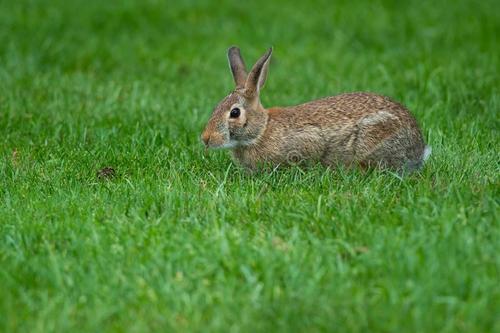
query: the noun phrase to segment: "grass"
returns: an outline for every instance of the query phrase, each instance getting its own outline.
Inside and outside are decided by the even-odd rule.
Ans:
[[[495,1],[453,1],[296,2],[274,1],[231,2],[89,1],[23,1],[0,1],[0,332],[154,332],[167,331],[302,332],[500,332],[499,136],[499,57],[500,14]],[[249,175],[232,163],[226,151],[205,154],[198,137],[213,107],[233,87],[224,53],[231,44],[238,44],[250,64],[272,44],[275,48],[269,79],[262,95],[264,105],[288,105],[346,91],[368,90],[388,95],[406,104],[417,118],[434,152],[423,172],[401,179],[390,173],[294,168],[267,174]],[[95,172],[109,165],[117,171],[113,180],[98,180]]]

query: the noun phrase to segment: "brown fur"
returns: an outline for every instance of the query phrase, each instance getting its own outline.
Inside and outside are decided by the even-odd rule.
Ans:
[[[208,147],[223,147],[231,148],[236,161],[248,168],[255,169],[262,165],[278,166],[299,163],[321,163],[328,166],[334,166],[341,164],[345,166],[380,167],[401,170],[405,168],[415,169],[421,166],[425,147],[421,132],[414,118],[406,108],[386,97],[371,93],[349,93],[324,98],[296,106],[265,108],[260,103],[259,92],[265,82],[271,51],[270,49],[253,67],[244,85],[238,84],[236,90],[226,97],[215,109],[202,135],[202,139]],[[243,82],[241,75],[247,71],[241,67],[243,63],[240,53],[231,47],[229,54],[230,65],[236,82]],[[241,115],[235,119],[229,117],[230,110],[235,107],[241,110]]]

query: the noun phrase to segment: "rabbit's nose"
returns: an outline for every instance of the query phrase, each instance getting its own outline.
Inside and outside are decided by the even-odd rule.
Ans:
[[[208,144],[210,140],[210,134],[205,132],[205,133],[202,134],[201,138],[205,145],[208,146]]]

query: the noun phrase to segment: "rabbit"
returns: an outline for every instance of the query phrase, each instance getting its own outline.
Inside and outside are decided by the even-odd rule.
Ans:
[[[250,170],[256,170],[265,165],[276,167],[297,164],[320,163],[328,167],[338,166],[367,168],[381,168],[402,172],[419,170],[431,152],[431,148],[425,145],[420,129],[415,119],[405,107],[387,97],[372,93],[364,92],[345,93],[335,96],[320,99],[294,106],[263,108],[259,96],[267,77],[272,51],[272,47],[258,60],[248,74],[239,49],[234,46],[228,49],[228,60],[236,88],[216,106],[200,138],[207,148],[228,148],[232,150],[233,157],[237,163]]]

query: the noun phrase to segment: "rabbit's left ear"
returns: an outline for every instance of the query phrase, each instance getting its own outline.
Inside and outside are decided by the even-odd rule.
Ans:
[[[257,62],[253,67],[251,71],[248,75],[245,85],[245,94],[250,97],[255,97],[259,95],[259,91],[264,85],[265,81],[267,77],[268,69],[273,49],[272,50],[272,46]]]
[[[238,47],[234,46],[228,49],[228,59],[230,67],[235,83],[237,88],[243,88],[247,79],[247,75],[244,62]]]

